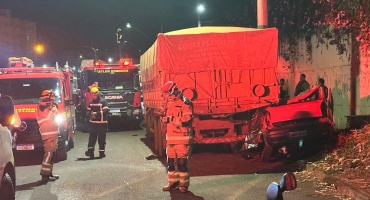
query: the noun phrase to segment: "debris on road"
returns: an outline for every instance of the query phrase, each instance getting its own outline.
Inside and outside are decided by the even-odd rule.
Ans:
[[[153,154],[148,155],[150,156],[144,157],[148,160],[158,159],[158,156]]]

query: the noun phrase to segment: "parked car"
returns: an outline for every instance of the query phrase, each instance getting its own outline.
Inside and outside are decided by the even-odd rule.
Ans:
[[[22,124],[17,113],[14,108],[12,100],[9,96],[3,96],[2,98],[0,94],[0,173],[1,177],[0,184],[0,199],[8,200],[15,199],[15,190],[16,180],[15,169],[14,158],[12,150],[12,137],[10,129],[15,128],[22,131],[26,125],[23,121]]]

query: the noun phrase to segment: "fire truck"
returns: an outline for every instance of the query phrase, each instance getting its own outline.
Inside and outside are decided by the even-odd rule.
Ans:
[[[27,128],[22,132],[13,132],[13,152],[36,151],[43,152],[43,142],[39,131],[39,127],[36,118],[37,105],[40,100],[40,96],[43,90],[53,90],[55,94],[55,101],[58,106],[58,111],[59,115],[55,117],[59,125],[58,149],[56,156],[57,161],[66,160],[68,151],[74,147],[75,120],[73,96],[73,91],[77,91],[72,86],[73,84],[72,71],[68,69],[61,70],[51,67],[33,67],[23,63],[16,63],[14,58],[11,64],[9,62],[9,68],[0,68],[0,93],[12,97],[15,107],[21,120],[26,122]]]
[[[89,93],[89,88],[92,84],[97,83],[101,96],[106,99],[110,110],[108,116],[109,128],[114,124],[121,124],[128,125],[132,127],[139,127],[139,126],[143,119],[141,104],[141,97],[139,77],[139,70],[137,66],[132,63],[132,59],[122,59],[115,63],[109,63],[99,60],[82,60],[80,71],[81,72],[80,79],[80,91],[81,103],[80,107],[82,119],[85,123],[89,121],[86,108],[88,104],[92,99]]]

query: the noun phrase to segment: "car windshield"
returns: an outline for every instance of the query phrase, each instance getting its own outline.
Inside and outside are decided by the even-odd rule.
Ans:
[[[134,78],[137,73],[137,69],[129,69],[131,70],[123,69],[100,69],[95,71],[87,71],[87,74],[88,84],[91,85],[95,82],[98,82],[99,88],[103,90],[115,90],[130,89],[134,89]]]
[[[18,79],[0,79],[0,94],[5,95],[9,95],[13,100],[14,104],[37,103],[40,101],[40,96],[43,90],[53,90],[55,93],[55,102],[59,103],[61,102],[60,95],[60,91],[61,89],[58,78],[20,78]]]

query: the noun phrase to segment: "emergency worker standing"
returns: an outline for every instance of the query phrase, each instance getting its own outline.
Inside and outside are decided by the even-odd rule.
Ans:
[[[306,80],[306,76],[305,74],[301,74],[300,76],[300,80],[296,86],[294,94],[294,96],[297,96],[304,92],[305,92],[310,89],[310,85]]]
[[[328,88],[324,85],[324,81],[325,82],[323,78],[319,78],[318,80],[318,84],[320,87],[318,93],[318,99],[323,99],[327,100],[328,96]]]
[[[54,181],[60,177],[52,174],[54,155],[57,148],[58,129],[58,125],[54,118],[58,113],[57,105],[54,103],[55,95],[53,91],[49,90],[44,90],[41,95],[41,101],[39,102],[36,114],[37,122],[39,126],[40,133],[44,144],[44,156],[41,167],[40,174],[42,177],[42,182]]]
[[[166,106],[165,116],[161,118],[162,122],[167,124],[166,139],[166,146],[168,177],[168,185],[162,188],[163,191],[168,191],[180,188],[180,192],[188,192],[189,183],[188,158],[190,156],[193,142],[192,139],[192,129],[193,107],[191,101],[181,95],[181,93],[174,82],[168,81],[163,87],[163,93],[168,98]],[[175,163],[178,165],[176,170]]]
[[[85,152],[85,155],[90,157],[90,159],[94,159],[94,150],[96,142],[96,140],[98,140],[99,148],[99,158],[101,158],[105,157],[106,136],[107,126],[107,113],[109,109],[107,105],[107,101],[99,95],[99,91],[97,87],[93,87],[90,91],[93,97],[93,98],[88,105],[87,109],[90,113],[90,123],[89,127],[90,131],[88,146],[88,151]]]
[[[280,84],[279,100],[279,105],[281,105],[286,104],[286,103],[289,98],[289,94],[288,87],[285,83],[285,81],[282,77],[280,80],[279,86]]]

